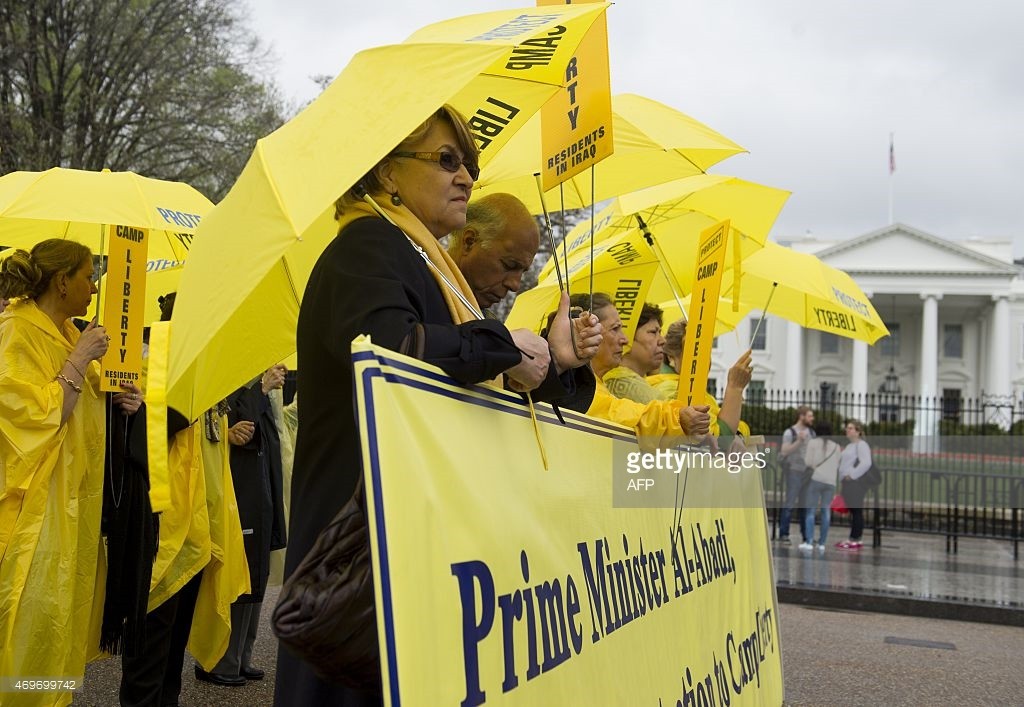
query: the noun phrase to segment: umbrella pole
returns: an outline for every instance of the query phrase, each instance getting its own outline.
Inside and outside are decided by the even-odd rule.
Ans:
[[[750,344],[747,348],[752,348],[753,343],[758,333],[762,323],[767,315],[769,306],[778,284],[777,282],[773,282],[769,297],[751,337]]]
[[[565,219],[564,192],[564,182],[559,182],[560,212],[562,242],[561,240],[563,262],[566,273],[568,276],[568,264],[566,240],[567,234]],[[557,258],[557,254],[553,253],[553,257]]]
[[[635,215],[645,240],[655,253],[658,260],[658,265],[660,270],[669,284],[678,307],[679,307],[684,319],[688,319],[687,314],[684,309],[681,301],[681,297],[676,280],[672,274],[668,272],[665,266],[666,258],[654,238],[648,227],[638,212]]]
[[[535,173],[535,177],[545,222],[545,227],[548,237],[560,291],[568,294],[568,283],[563,278],[559,262],[556,246],[554,242],[553,231],[546,206],[540,173]],[[577,359],[583,360],[577,344],[574,328],[570,325],[570,339]],[[568,315],[570,322],[581,314],[581,310],[570,307]],[[564,250],[564,209],[562,215],[563,227],[563,252]],[[566,278],[567,274],[567,257],[566,259]],[[560,197],[563,201],[564,206],[564,197]]]
[[[561,268],[557,256],[557,249],[554,242],[553,231],[548,211],[546,206],[540,173],[539,172],[534,174],[537,186],[544,219],[545,228],[548,238],[554,263],[560,291],[563,292],[567,291],[566,284],[563,278]]]
[[[101,303],[103,275],[106,274],[106,265],[103,259],[105,250],[105,235],[106,231],[105,224],[100,224],[100,237],[99,266],[103,268],[104,272],[99,275],[97,280],[96,312],[95,317],[99,325],[99,316]]]
[[[595,190],[595,166],[592,164],[590,171],[591,180],[590,181],[590,248],[589,271],[589,289],[590,311],[593,311],[594,254],[595,218],[595,206],[594,202]]]

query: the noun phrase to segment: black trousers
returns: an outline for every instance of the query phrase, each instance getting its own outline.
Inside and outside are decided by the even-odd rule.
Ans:
[[[161,605],[147,614],[145,648],[139,656],[134,658],[122,657],[122,676],[119,695],[121,707],[176,707],[180,693],[184,656],[188,640],[202,575],[202,571],[194,577],[177,593]]]
[[[860,541],[862,537],[864,528],[864,508],[851,508],[851,521],[850,540],[855,541]]]

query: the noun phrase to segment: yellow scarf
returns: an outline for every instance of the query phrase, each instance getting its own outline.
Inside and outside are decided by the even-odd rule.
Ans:
[[[454,323],[461,324],[482,318],[469,309],[452,291],[441,275],[443,274],[452,285],[459,289],[469,302],[475,303],[475,296],[460,270],[438,241],[409,209],[403,205],[394,207],[388,200],[376,205],[414,243],[423,249],[433,266],[430,270],[440,289]],[[357,202],[346,206],[345,212],[339,219],[339,231],[355,220],[367,216],[382,217],[369,203]]]
[[[440,289],[454,323],[459,324],[482,319],[482,315],[469,309],[452,290],[448,283],[457,288],[470,303],[476,303],[475,296],[460,270],[438,241],[405,205],[395,206],[387,201],[380,203],[374,202],[376,208],[365,201],[346,205],[345,212],[338,219],[339,231],[355,220],[367,216],[383,217],[377,208],[414,243],[423,249],[433,266],[430,270]],[[531,395],[527,394],[527,400],[543,466],[547,471],[548,463]],[[490,382],[497,388],[502,389],[502,375]]]

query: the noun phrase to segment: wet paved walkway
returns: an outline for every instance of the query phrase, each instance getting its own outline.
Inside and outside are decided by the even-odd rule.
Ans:
[[[1024,626],[1024,558],[1014,560],[1012,542],[961,537],[958,554],[947,554],[945,536],[898,533],[885,531],[881,547],[873,548],[868,543],[861,551],[845,551],[830,545],[824,552],[800,550],[797,545],[773,544],[774,564],[780,601],[945,618],[954,618]],[[845,537],[845,528],[838,528],[832,543]],[[870,541],[870,533],[866,531],[864,539]]]

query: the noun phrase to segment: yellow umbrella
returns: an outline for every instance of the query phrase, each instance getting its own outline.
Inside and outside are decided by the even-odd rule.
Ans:
[[[717,310],[714,336],[718,337],[736,329],[743,320],[748,317],[753,307],[742,302],[737,312],[732,312],[731,300],[720,299]],[[668,325],[682,318],[689,318],[690,295],[686,295],[679,303],[674,299],[661,302],[658,306],[664,311],[663,322],[663,329],[667,331]]]
[[[595,246],[593,259],[594,265],[593,290],[590,281],[590,250],[580,251],[570,260],[567,275],[570,293],[604,292],[612,297],[623,323],[623,333],[631,342],[637,318],[644,302],[648,300],[648,291],[658,272],[658,259],[642,242],[638,244],[630,240],[629,233],[603,240]],[[548,314],[557,309],[560,291],[556,278],[550,277],[534,288],[517,296],[505,324],[512,329],[523,327],[539,332],[546,324]]]
[[[145,267],[145,286],[143,312],[143,321],[147,326],[160,321],[160,306],[159,297],[168,293],[177,291],[182,272],[185,264],[183,260],[168,260],[159,258],[146,260]],[[102,310],[102,303],[97,298],[93,298],[87,319],[91,318]],[[105,300],[106,293],[110,292],[106,286],[106,273],[99,280],[99,289],[101,297]]]
[[[83,243],[96,253],[100,253],[104,225],[119,225],[150,229],[149,258],[179,260],[186,256],[197,227],[214,204],[188,184],[151,179],[131,172],[91,171],[62,168],[53,168],[42,172],[13,172],[0,177],[0,244],[28,248],[47,238],[67,238]]]
[[[483,147],[481,165],[562,86],[566,64],[589,27],[606,10],[606,3],[509,10],[460,18],[427,27],[402,44],[376,48],[357,54],[334,82],[296,117],[260,142],[230,193],[204,220],[183,276],[174,314],[168,365],[168,400],[172,407],[196,415],[266,368],[295,351],[295,333],[299,303],[310,269],[337,231],[332,218],[334,201],[443,103],[451,103],[467,117]],[[529,39],[541,39],[551,50],[525,68],[512,60],[517,46]]]
[[[673,285],[667,280],[674,275],[672,267],[666,268],[648,244],[639,228],[603,238],[594,245],[593,291],[612,295],[622,318],[624,335],[631,340],[635,326],[634,307],[637,314],[645,301],[656,303],[666,312],[665,325],[685,315],[689,305],[689,295],[676,300],[673,295]],[[546,322],[546,315],[555,309],[560,291],[555,273],[546,265],[537,287],[517,296],[505,324],[511,328],[526,327],[538,332]],[[568,279],[570,293],[590,292],[590,247],[581,247],[569,256]],[[738,312],[733,312],[731,302],[723,299],[720,303],[716,322],[716,336],[733,329],[752,308],[748,305],[740,305]],[[684,282],[692,283],[693,270],[692,249],[691,245],[680,262],[685,266],[674,269],[685,273]],[[743,248],[761,248],[759,244],[745,240]],[[707,225],[696,226],[698,235]]]
[[[678,285],[678,295],[692,290],[693,260],[700,232],[725,218],[731,221],[733,239],[740,238],[741,257],[745,258],[763,245],[773,224],[789,196],[789,192],[729,176],[701,174],[620,196],[593,218],[593,230],[590,219],[581,222],[565,238],[567,253],[571,254],[589,249],[592,231],[595,245],[607,238],[628,232],[633,242],[648,241],[648,236],[638,225],[644,223],[650,232],[650,242],[662,259],[666,277],[656,282],[650,296],[660,301],[674,297],[673,282]],[[542,269],[539,280],[545,280],[555,268],[553,257]],[[730,256],[725,267],[731,267],[733,262]]]
[[[155,321],[159,321],[161,314],[158,298],[168,293],[177,291],[179,283],[184,267],[184,262],[162,259],[149,259],[147,263],[144,314],[144,322],[148,325]],[[106,275],[104,274],[100,288],[103,293],[109,292],[105,285]]]
[[[687,115],[651,99],[631,94],[621,94],[612,98],[613,117],[612,128],[614,153],[594,166],[594,203],[622,194],[684,177],[702,174],[709,167],[745,149]],[[535,174],[541,167],[541,128],[539,115],[510,139],[506,147],[483,167],[476,188],[481,194],[504,192],[518,196],[534,214],[542,211]],[[549,189],[544,198],[549,208],[579,208],[591,204],[591,171],[587,170],[563,183],[562,188]]]
[[[814,255],[803,253],[769,242],[765,247],[744,260],[741,279],[740,300],[749,305],[806,327],[873,344],[877,339],[890,334],[866,295],[847,273],[824,263]],[[721,298],[729,299],[734,283],[733,272],[726,271],[723,277]]]

